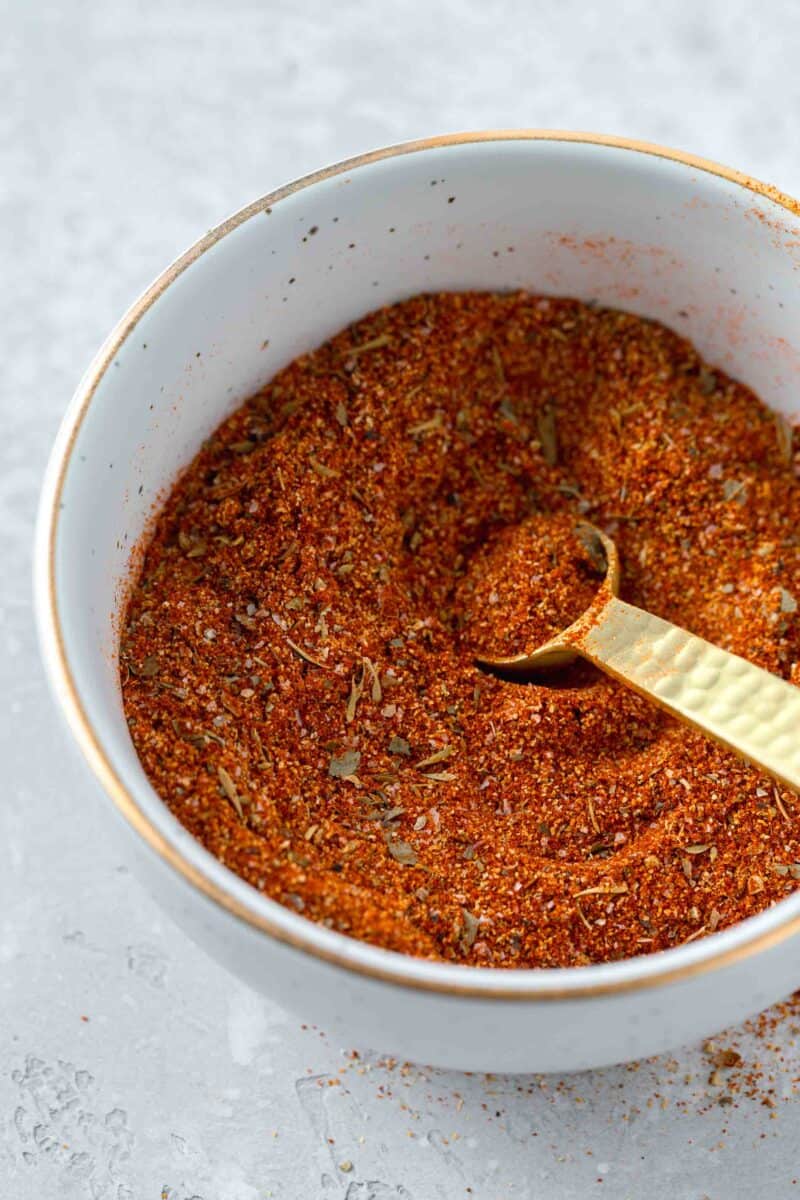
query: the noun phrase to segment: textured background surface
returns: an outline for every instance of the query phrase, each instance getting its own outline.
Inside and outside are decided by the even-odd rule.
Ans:
[[[0,362],[0,654],[2,789],[0,804],[0,1196],[9,1200],[263,1200],[420,1200],[670,1196],[682,1198],[795,1195],[800,1105],[780,1102],[774,1111],[755,1100],[718,1106],[700,1047],[649,1063],[566,1079],[478,1078],[384,1064],[375,1054],[353,1061],[343,1049],[252,995],[197,950],[164,920],[95,827],[96,798],[81,766],[69,755],[39,671],[30,611],[29,578],[32,521],[41,471],[62,410],[92,352],[128,303],[185,244],[244,202],[299,173],[371,146],[435,132],[506,124],[585,128],[662,141],[728,162],[800,195],[800,11],[792,4],[637,2],[603,4],[435,0],[388,4],[338,0],[39,4],[0,0]],[[771,1043],[739,1033],[744,1056],[779,1064],[776,1092],[789,1097],[800,1063],[788,1022]]]

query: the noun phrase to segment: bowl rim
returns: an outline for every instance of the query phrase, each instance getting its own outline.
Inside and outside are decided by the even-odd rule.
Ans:
[[[377,947],[308,921],[248,885],[191,838],[168,837],[153,821],[134,792],[121,778],[88,717],[73,676],[59,606],[55,564],[61,496],[77,438],[98,387],[114,357],[145,314],[175,280],[207,251],[256,214],[313,185],[385,159],[452,146],[520,141],[583,144],[658,158],[725,180],[800,217],[800,203],[784,193],[741,172],[697,156],[649,142],[596,133],[542,129],[503,129],[447,134],[395,144],[354,156],[306,175],[264,195],[227,218],[193,244],[157,277],[114,327],[86,370],[65,413],[45,473],[38,512],[34,553],[34,596],[40,647],[54,697],[84,758],[120,814],[164,863],[205,898],[261,934],[355,975],[409,989],[474,999],[523,1001],[582,1000],[672,984],[732,965],[775,946],[800,931],[800,892],[718,933],[663,951],[612,962],[575,967],[515,969],[473,966],[418,958]]]

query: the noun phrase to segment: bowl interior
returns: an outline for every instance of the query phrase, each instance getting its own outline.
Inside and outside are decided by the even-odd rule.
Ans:
[[[520,289],[592,299],[659,319],[692,339],[707,358],[750,385],[775,409],[794,416],[800,403],[800,335],[794,315],[798,301],[800,220],[779,201],[711,171],[654,153],[596,142],[520,138],[454,141],[384,153],[315,176],[234,218],[171,268],[118,327],[84,380],[64,425],[51,470],[49,503],[59,506],[52,555],[52,579],[64,656],[82,707],[105,758],[174,844],[189,841],[152,792],[129,740],[115,672],[118,617],[135,547],[162,495],[211,430],[247,396],[299,353],[308,350],[371,309],[429,289]],[[303,921],[280,909],[277,921]]]

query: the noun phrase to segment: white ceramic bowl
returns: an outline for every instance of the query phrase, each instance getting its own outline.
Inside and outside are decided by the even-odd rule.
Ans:
[[[381,150],[318,172],[254,203],[211,232],[164,272],[115,328],[87,372],[68,410],[46,474],[36,544],[36,601],[43,654],[57,701],[83,754],[108,795],[99,811],[121,828],[142,879],[168,912],[198,943],[256,988],[352,1044],[368,1045],[413,1060],[467,1069],[566,1071],[650,1054],[714,1031],[776,1000],[800,984],[800,894],[722,933],[667,952],[611,964],[570,969],[505,971],[421,961],[365,945],[311,923],[258,893],[212,858],[173,818],[144,775],[127,732],[116,678],[116,618],[133,549],[156,500],[214,427],[283,365],[377,306],[429,289],[526,289],[601,301],[652,316],[689,335],[708,358],[751,386],[774,408],[792,415],[800,395],[800,217],[793,201],[732,171],[669,150],[584,134],[505,132],[453,136]]]

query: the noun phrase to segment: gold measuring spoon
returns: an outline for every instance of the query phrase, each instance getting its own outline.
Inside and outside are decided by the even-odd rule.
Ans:
[[[581,657],[744,758],[794,790],[800,791],[800,689],[738,656],[721,649],[675,625],[619,599],[620,563],[615,541],[587,522],[576,525],[576,533],[605,576],[596,598],[584,614],[555,637],[529,653],[505,658],[477,657],[476,664],[502,677],[533,681],[539,675]]]

